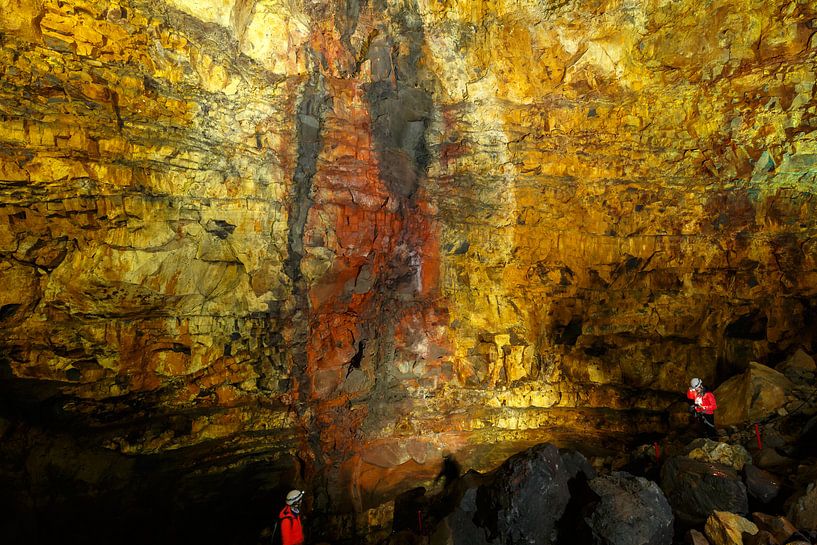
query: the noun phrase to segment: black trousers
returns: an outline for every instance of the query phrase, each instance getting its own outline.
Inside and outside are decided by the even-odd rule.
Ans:
[[[715,425],[714,418],[714,414],[699,413],[704,431],[709,438],[714,438],[718,437],[717,431]]]

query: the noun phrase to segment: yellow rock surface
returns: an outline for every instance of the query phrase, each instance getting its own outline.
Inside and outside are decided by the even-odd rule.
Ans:
[[[738,545],[743,543],[742,533],[747,533],[750,535],[754,535],[758,533],[758,529],[756,525],[750,521],[734,513],[719,511],[714,511],[707,520],[705,526],[705,533],[708,539],[715,545]]]

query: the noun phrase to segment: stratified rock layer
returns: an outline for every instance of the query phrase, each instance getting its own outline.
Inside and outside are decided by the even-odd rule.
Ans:
[[[79,478],[80,497],[149,475],[152,462],[185,479],[272,464],[259,494],[266,499],[301,477],[314,483],[313,509],[360,512],[435,475],[443,453],[452,451],[465,466],[484,470],[533,443],[592,444],[664,429],[661,414],[693,374],[712,386],[755,361],[774,364],[801,346],[813,354],[817,317],[817,101],[815,97],[815,5],[807,1],[718,0],[714,2],[392,1],[174,0],[0,0],[0,283],[0,370],[6,475],[33,456],[31,446],[57,429],[74,437],[62,450],[118,456],[102,474]],[[13,505],[44,505],[36,492],[20,492]],[[46,455],[40,461],[56,475],[59,464]]]

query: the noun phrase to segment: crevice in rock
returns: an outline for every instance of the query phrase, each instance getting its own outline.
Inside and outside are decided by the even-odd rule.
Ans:
[[[727,325],[724,335],[728,338],[751,340],[762,340],[766,338],[767,320],[766,314],[759,310],[755,310],[738,318]]]
[[[363,358],[363,354],[365,349],[366,344],[365,340],[359,340],[357,343],[357,349],[355,354],[352,359],[348,362],[348,366],[346,374],[346,378],[348,378],[351,372],[355,369],[360,369],[361,362]]]

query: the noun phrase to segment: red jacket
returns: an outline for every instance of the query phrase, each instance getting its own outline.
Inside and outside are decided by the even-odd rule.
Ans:
[[[716,400],[713,393],[708,391],[701,394],[697,391],[691,388],[687,393],[687,398],[694,402],[696,412],[712,415],[717,408]]]
[[[289,505],[286,505],[281,511],[279,515],[281,529],[282,545],[300,545],[304,543],[304,538],[300,515],[299,513],[294,513]]]

